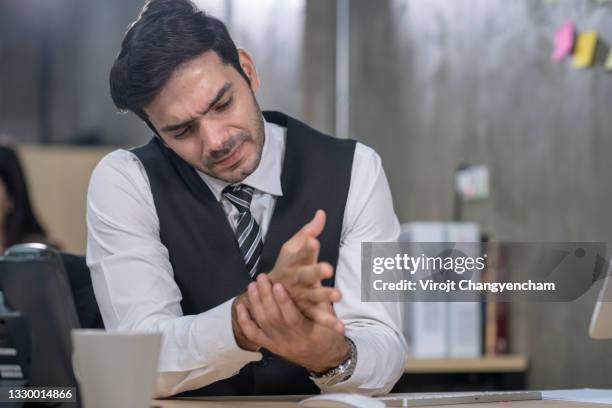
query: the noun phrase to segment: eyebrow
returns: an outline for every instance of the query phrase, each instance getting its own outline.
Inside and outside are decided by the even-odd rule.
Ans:
[[[231,87],[231,83],[228,82],[223,85],[212,99],[208,104],[208,106],[199,114],[204,115],[215,105],[219,102]],[[167,125],[160,129],[164,132],[170,132],[181,129],[190,124],[194,119],[189,119],[189,120],[176,124]]]

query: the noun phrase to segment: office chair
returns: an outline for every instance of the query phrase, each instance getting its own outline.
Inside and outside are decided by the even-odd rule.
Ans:
[[[60,255],[64,265],[69,281],[79,321],[82,328],[104,328],[102,319],[93,289],[90,272],[85,260],[85,257],[64,252],[61,252]]]
[[[67,275],[60,256],[56,251],[43,244],[21,244],[10,247],[0,259],[0,289],[4,295],[7,307],[20,313],[28,319],[31,341],[31,362],[29,384],[33,386],[75,386],[76,382],[72,371],[70,330],[79,328],[80,324]]]

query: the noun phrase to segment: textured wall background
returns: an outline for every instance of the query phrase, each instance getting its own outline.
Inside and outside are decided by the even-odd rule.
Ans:
[[[351,130],[356,138],[374,147],[382,156],[392,188],[397,213],[401,220],[442,220],[451,218],[453,171],[459,163],[486,163],[491,169],[491,199],[467,208],[466,218],[480,222],[484,230],[501,240],[532,241],[569,241],[592,240],[612,241],[612,218],[610,214],[612,155],[612,76],[599,67],[586,71],[574,71],[568,61],[558,65],[549,61],[554,30],[568,18],[574,18],[579,30],[595,29],[612,42],[612,8],[583,0],[562,0],[554,5],[538,0],[428,0],[381,1],[353,0],[351,4],[352,31]],[[597,290],[570,304],[513,304],[511,349],[530,355],[531,367],[530,387],[538,388],[559,387],[609,387],[612,376],[612,344],[588,339],[587,329]]]

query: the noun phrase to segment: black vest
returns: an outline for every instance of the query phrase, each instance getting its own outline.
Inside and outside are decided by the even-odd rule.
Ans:
[[[176,282],[182,294],[181,304],[184,315],[200,314],[245,291],[250,279],[233,232],[222,207],[208,187],[192,167],[154,137],[148,144],[132,150],[142,163],[147,173],[160,225],[160,241],[167,247]],[[318,208],[327,212],[326,226],[319,238],[321,244],[319,260],[328,262],[335,267],[337,262],[343,217],[349,188],[355,145],[354,141],[337,139],[324,135],[296,120],[278,112],[263,112],[266,120],[287,128],[286,146],[281,178],[282,196],[277,199],[258,267],[258,272],[268,272],[273,266],[282,244],[311,219]],[[277,394],[314,394],[319,389],[310,381],[306,370],[264,350],[264,360],[246,365],[237,375],[188,393],[190,395],[254,395]],[[333,277],[323,283],[330,286],[334,285]]]

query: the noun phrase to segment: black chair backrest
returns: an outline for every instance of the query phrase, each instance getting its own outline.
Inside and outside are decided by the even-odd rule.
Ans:
[[[60,253],[69,281],[81,327],[86,328],[104,328],[102,319],[93,289],[89,268],[87,266],[85,257],[63,252]]]
[[[22,244],[10,247],[0,259],[0,289],[4,295],[7,306],[25,316],[29,323],[32,348],[30,375],[30,385],[35,386],[74,386],[76,382],[72,371],[70,330],[80,327],[68,278],[63,266],[62,260],[57,252],[42,244]]]

